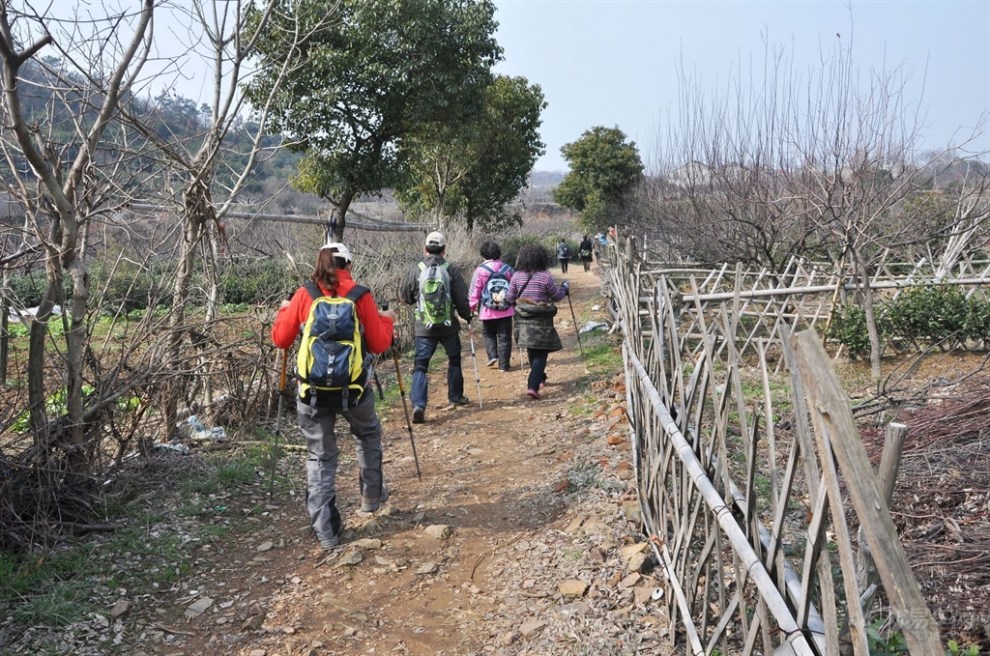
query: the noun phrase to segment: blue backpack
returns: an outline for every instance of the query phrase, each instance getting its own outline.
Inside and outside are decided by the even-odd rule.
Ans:
[[[494,270],[482,263],[481,268],[485,269],[490,274],[482,290],[481,299],[482,306],[493,310],[505,310],[510,307],[507,301],[507,295],[509,288],[509,279],[513,272],[512,267],[503,262],[501,266],[498,270]]]
[[[344,409],[355,405],[363,394],[368,380],[368,366],[372,358],[364,351],[363,332],[357,314],[356,302],[363,294],[370,292],[367,288],[355,285],[345,296],[326,296],[314,282],[307,281],[304,286],[312,300],[307,319],[302,329],[302,339],[297,358],[297,373],[300,397],[312,406]]]

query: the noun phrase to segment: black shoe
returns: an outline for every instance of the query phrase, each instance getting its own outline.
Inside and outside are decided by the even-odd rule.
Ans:
[[[471,402],[467,397],[462,395],[459,399],[453,400],[450,401],[450,405],[455,406],[463,406],[467,405]]]
[[[415,407],[413,414],[413,423],[417,424],[421,424],[425,422],[425,409],[420,407]]]

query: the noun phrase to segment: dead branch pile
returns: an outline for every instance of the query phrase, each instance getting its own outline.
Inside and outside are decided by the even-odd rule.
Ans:
[[[909,427],[903,459],[891,507],[913,570],[941,627],[943,637],[964,643],[975,642],[990,648],[990,377],[971,381],[952,390],[953,399],[932,399],[926,407],[900,413],[898,420]],[[864,432],[865,445],[873,461],[878,463],[884,440],[882,434]]]

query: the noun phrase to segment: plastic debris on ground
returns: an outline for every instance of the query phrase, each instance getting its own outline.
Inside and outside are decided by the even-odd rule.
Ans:
[[[182,455],[188,455],[190,451],[189,447],[184,444],[177,442],[173,442],[169,443],[163,443],[157,444],[152,447],[152,451],[162,453],[168,453],[170,452]]]
[[[588,321],[584,326],[579,329],[579,333],[586,333],[601,329],[608,329],[608,323],[602,322]]]
[[[227,439],[226,433],[224,427],[208,427],[195,415],[191,415],[187,420],[178,425],[178,432],[182,438],[196,440],[206,440],[221,441]]]

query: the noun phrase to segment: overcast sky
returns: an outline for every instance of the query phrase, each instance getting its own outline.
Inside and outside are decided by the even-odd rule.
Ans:
[[[636,142],[647,165],[662,124],[677,105],[679,65],[707,88],[721,88],[740,63],[763,59],[765,40],[791,51],[799,69],[818,66],[823,53],[831,55],[837,41],[852,49],[854,61],[862,71],[902,65],[909,78],[906,99],[919,104],[926,118],[922,138],[929,148],[959,143],[990,111],[990,0],[859,1],[855,2],[798,1],[528,0],[496,0],[499,42],[506,52],[498,72],[523,76],[542,87],[548,106],[543,115],[542,137],[548,149],[535,168],[547,171],[568,169],[559,149],[595,125],[617,126]],[[985,132],[971,144],[971,150],[990,151],[990,133]]]

